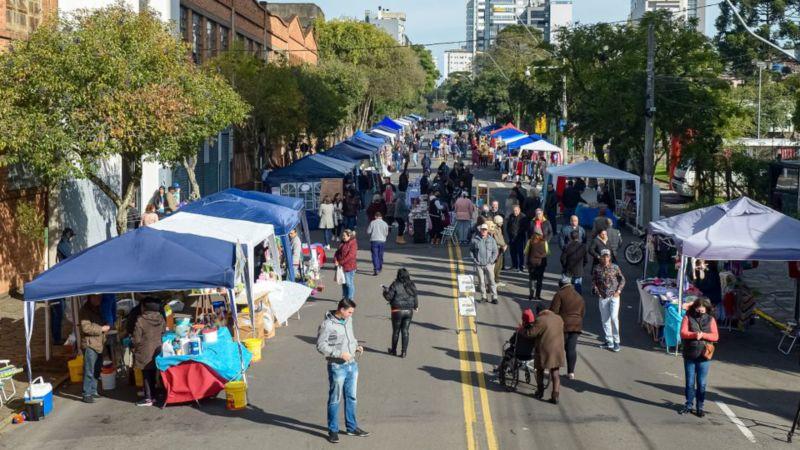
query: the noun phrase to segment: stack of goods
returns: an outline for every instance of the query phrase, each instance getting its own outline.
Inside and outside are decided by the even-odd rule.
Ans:
[[[201,355],[203,350],[203,343],[215,343],[217,340],[217,332],[218,328],[221,324],[220,320],[225,320],[223,315],[213,319],[208,315],[203,315],[203,321],[208,323],[202,323],[192,324],[189,316],[175,316],[175,330],[165,333],[162,339],[162,356]]]

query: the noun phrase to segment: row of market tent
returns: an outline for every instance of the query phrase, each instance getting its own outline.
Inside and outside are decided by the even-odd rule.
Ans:
[[[305,229],[308,236],[302,200],[252,191],[229,189],[194,202],[151,226],[139,228],[91,247],[57,264],[25,285],[25,302],[24,315],[29,379],[33,379],[30,349],[36,303],[95,294],[121,294],[210,289],[225,289],[231,304],[232,314],[236,322],[235,287],[243,284],[251,315],[253,311],[253,273],[255,248],[265,244],[270,249],[272,270],[280,275],[281,267],[276,238],[283,244],[289,281],[281,282],[295,284],[287,234],[294,229]],[[270,298],[273,303],[289,302],[298,309],[306,299]],[[284,316],[294,312],[284,311]]]

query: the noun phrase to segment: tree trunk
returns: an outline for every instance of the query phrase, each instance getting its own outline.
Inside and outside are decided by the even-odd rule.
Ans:
[[[598,161],[605,164],[606,163],[604,150],[603,148],[608,141],[607,139],[598,137],[593,135],[592,140],[593,144],[596,157],[597,157]]]
[[[191,190],[189,197],[190,201],[198,200],[201,196],[199,183],[197,181],[195,170],[197,163],[197,156],[195,155],[188,158],[183,158],[182,164],[187,173],[187,176],[190,184]]]
[[[123,186],[123,193],[122,197],[110,186],[103,180],[95,174],[87,174],[87,178],[95,184],[117,207],[116,224],[118,235],[124,234],[127,230],[127,216],[128,210],[136,190],[136,186],[140,184],[142,173],[142,165],[141,160],[129,160],[123,156],[122,159],[122,164],[132,164],[131,176],[129,181],[126,186]]]

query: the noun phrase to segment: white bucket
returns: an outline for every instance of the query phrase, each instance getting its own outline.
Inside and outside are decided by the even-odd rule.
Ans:
[[[111,373],[101,373],[101,378],[102,386],[104,391],[114,390],[116,386],[116,372],[112,371]]]

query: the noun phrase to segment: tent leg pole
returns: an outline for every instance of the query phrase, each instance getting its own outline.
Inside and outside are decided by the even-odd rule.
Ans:
[[[649,234],[645,234],[645,243],[644,247],[645,251],[643,265],[643,273],[642,277],[643,279],[647,277],[647,271],[649,259],[649,249],[648,242]]]
[[[680,314],[683,308],[683,302],[684,288],[686,273],[686,267],[687,259],[685,255],[681,255],[681,260],[679,276],[678,291],[679,289],[678,296],[679,301],[678,305],[679,309],[678,313]],[[675,355],[678,356],[678,345],[677,345],[680,341],[680,327],[678,327],[678,332],[675,351]]]
[[[795,304],[794,319],[796,324],[800,322],[800,279],[799,277],[796,281]]]
[[[50,302],[46,300],[45,305],[45,360],[49,362],[51,355],[51,319]]]

